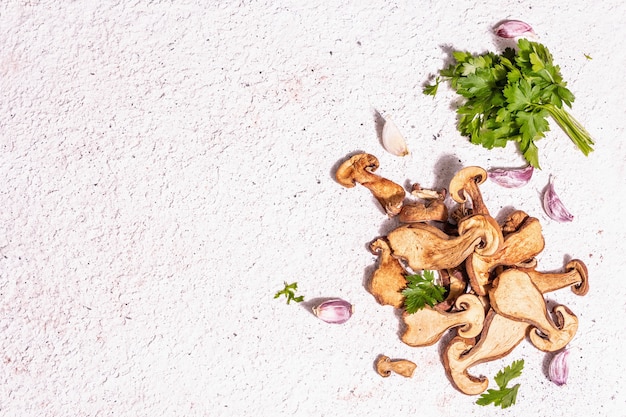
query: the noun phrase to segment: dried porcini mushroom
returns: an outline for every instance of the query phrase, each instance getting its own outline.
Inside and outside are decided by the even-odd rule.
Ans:
[[[448,188],[450,195],[455,202],[463,204],[468,203],[468,199],[472,206],[471,211],[472,214],[481,214],[488,215],[489,213],[484,203],[478,186],[485,182],[488,177],[487,171],[480,167],[474,166],[470,166],[462,169],[457,172],[452,179]]]
[[[372,155],[360,154],[345,162],[337,173],[338,181],[349,188],[357,182],[369,187],[390,216],[396,216],[400,224],[384,236],[379,238],[370,245],[373,252],[379,254],[379,265],[368,288],[379,303],[402,309],[407,275],[420,270],[437,270],[446,292],[445,300],[431,307],[427,306],[411,315],[405,311],[401,315],[405,328],[400,340],[411,346],[426,346],[444,340],[446,344],[442,350],[442,361],[449,379],[458,390],[468,395],[477,395],[485,391],[489,383],[488,379],[470,374],[469,369],[481,363],[497,360],[507,355],[527,337],[532,345],[543,351],[554,352],[563,349],[574,337],[578,328],[578,319],[567,306],[558,305],[549,313],[544,294],[569,287],[576,295],[584,296],[589,290],[588,272],[584,263],[576,258],[566,264],[563,272],[537,272],[537,255],[544,250],[545,243],[539,221],[521,210],[512,211],[500,225],[491,216],[478,187],[488,178],[487,170],[476,166],[464,167],[454,175],[447,189],[452,199],[458,206],[449,212],[443,201],[447,191],[424,190],[416,184],[410,195],[424,201],[405,202],[403,188],[372,173],[378,166],[378,161]],[[391,372],[389,357],[380,357],[376,368],[384,377]],[[455,332],[451,338],[443,338],[445,332]]]
[[[379,255],[379,264],[368,285],[368,290],[376,299],[382,305],[391,305],[397,308],[402,308],[404,296],[400,293],[407,283],[405,277],[405,270],[396,257],[391,256],[391,250],[385,239],[377,239],[370,244],[370,249],[375,253]]]
[[[448,312],[444,312],[428,306],[412,314],[404,313],[402,318],[407,328],[401,338],[403,342],[410,346],[428,346],[436,343],[445,332],[452,328],[457,327],[457,331],[459,335],[465,338],[472,338],[478,336],[482,330],[485,314],[483,306],[480,300],[475,295],[469,294],[464,294],[457,297],[454,311]]]
[[[389,377],[391,374],[393,372],[408,378],[412,377],[413,374],[417,366],[415,363],[408,360],[391,360],[388,356],[381,355],[376,362],[376,369],[379,374],[383,377]]]
[[[403,187],[385,178],[379,176],[373,172],[377,170],[379,166],[379,160],[373,155],[365,153],[361,153],[353,156],[340,165],[335,174],[336,180],[342,185],[347,188],[352,188],[358,183],[369,189],[389,216],[396,216],[400,211],[406,195],[406,193]]]

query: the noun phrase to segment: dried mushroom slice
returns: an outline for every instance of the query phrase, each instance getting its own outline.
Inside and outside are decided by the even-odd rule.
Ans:
[[[488,177],[487,171],[480,167],[476,166],[469,166],[458,171],[450,181],[449,190],[450,195],[455,202],[462,204],[471,203],[471,214],[476,214],[489,215],[489,211],[484,203],[479,187]]]
[[[380,355],[376,362],[376,369],[379,375],[383,377],[389,377],[391,374],[393,372],[408,378],[412,377],[413,374],[417,366],[414,362],[407,360],[402,359],[400,360],[392,360],[388,357],[384,355]]]
[[[434,200],[426,203],[419,202],[405,203],[398,215],[398,220],[402,223],[413,223],[433,221],[444,222],[448,220],[448,209],[442,200]]]
[[[370,244],[370,250],[379,256],[379,263],[377,268],[368,284],[368,290],[375,298],[380,305],[390,305],[400,309],[404,301],[404,297],[401,292],[407,283],[405,277],[405,270],[398,260],[391,256],[391,250],[387,242],[383,239],[379,238]]]
[[[389,216],[396,216],[400,211],[404,201],[406,193],[403,187],[385,178],[373,173],[379,166],[379,160],[373,155],[365,153],[361,153],[353,156],[340,165],[335,174],[336,180],[342,185],[347,188],[352,188],[358,183],[369,189],[374,196]]]
[[[468,256],[475,251],[487,254],[496,253],[503,240],[499,227],[490,216],[475,215],[467,218],[459,226],[459,236],[452,236],[431,225],[424,223],[418,223],[402,226],[389,233],[387,237],[394,256],[404,259],[413,270],[438,270],[454,268],[463,263]]]
[[[562,306],[556,306],[554,312],[558,318],[558,322],[554,323],[548,313],[545,300],[542,293],[533,282],[528,273],[515,269],[509,269],[500,274],[494,281],[493,286],[489,293],[490,300],[492,308],[499,314],[512,320],[525,322],[532,325],[541,332],[541,336],[534,332],[530,334],[531,342],[539,349],[545,351],[554,351],[565,347],[576,333],[578,326],[578,320],[570,311]]]
[[[477,294],[484,295],[487,293],[492,271],[498,266],[509,266],[525,265],[544,249],[545,243],[542,233],[542,229],[538,219],[526,216],[522,222],[517,226],[516,230],[504,235],[503,243],[499,251],[489,256],[485,256],[478,253],[473,253],[468,256],[465,266],[470,280],[470,284],[472,288]]]
[[[477,395],[485,391],[489,384],[488,378],[482,377],[477,377],[469,373],[469,369],[478,364],[499,359],[507,355],[523,341],[530,326],[528,323],[512,320],[498,314],[493,310],[489,310],[484,323],[483,329],[478,342],[458,336],[452,339],[445,349],[443,356],[444,367],[448,376],[458,390],[468,395]]]
[[[428,306],[412,314],[404,313],[402,318],[407,328],[401,338],[403,342],[410,346],[428,346],[437,342],[446,331],[456,327],[459,335],[465,338],[472,338],[478,335],[482,331],[485,314],[483,306],[480,300],[475,296],[471,294],[465,294],[458,297],[455,304],[456,310],[451,312],[444,312]]]

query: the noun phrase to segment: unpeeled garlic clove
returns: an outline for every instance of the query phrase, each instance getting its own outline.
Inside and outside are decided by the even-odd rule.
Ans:
[[[552,382],[559,386],[566,384],[568,378],[569,368],[568,361],[569,351],[568,349],[564,349],[553,357],[550,363],[549,368],[549,377]]]
[[[529,166],[523,168],[503,169],[493,169],[488,172],[489,179],[501,186],[508,188],[515,188],[520,187],[528,183],[533,175],[534,169],[530,164]]]
[[[496,35],[502,38],[509,39],[514,39],[524,37],[536,40],[537,36],[530,25],[522,21],[518,20],[506,20],[496,27],[494,31]]]
[[[565,207],[560,199],[554,190],[553,181],[552,177],[550,177],[548,186],[543,196],[543,203],[544,209],[546,213],[550,218],[559,222],[571,222],[574,217]]]
[[[394,155],[399,156],[405,156],[409,154],[408,148],[404,137],[394,122],[389,118],[385,118],[385,120],[382,131],[382,143],[385,150]]]
[[[331,299],[321,303],[312,309],[314,314],[319,318],[327,323],[338,324],[344,323],[352,316],[353,310],[353,306],[347,301],[340,299]]]

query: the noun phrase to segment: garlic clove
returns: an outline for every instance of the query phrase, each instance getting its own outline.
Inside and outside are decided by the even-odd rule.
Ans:
[[[565,385],[567,381],[569,370],[568,359],[569,353],[569,349],[564,349],[553,357],[550,363],[549,368],[549,377],[552,382],[559,386]]]
[[[353,310],[353,306],[347,301],[340,299],[331,299],[321,303],[312,309],[314,314],[323,321],[334,324],[341,324],[346,322],[352,316]]]
[[[546,190],[543,196],[543,203],[544,209],[547,215],[552,219],[559,222],[571,222],[574,217],[565,207],[560,199],[556,193],[554,189],[552,176],[551,176]]]
[[[506,20],[496,27],[494,31],[496,35],[502,38],[509,39],[515,39],[519,38],[524,37],[531,39],[537,39],[538,37],[535,33],[530,25],[522,21],[518,20]]]
[[[531,165],[529,165],[523,168],[503,169],[493,169],[488,172],[489,179],[501,186],[507,188],[515,188],[520,187],[528,183],[533,175],[534,169]]]
[[[389,118],[385,118],[385,120],[382,131],[382,144],[386,151],[397,156],[405,156],[409,154],[408,148],[404,137],[394,122]]]

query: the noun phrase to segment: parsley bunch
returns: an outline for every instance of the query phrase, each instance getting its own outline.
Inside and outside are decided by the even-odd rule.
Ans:
[[[405,297],[405,309],[407,313],[412,314],[419,310],[424,308],[426,304],[432,307],[439,302],[443,301],[446,291],[445,287],[435,284],[433,271],[425,270],[422,275],[418,274],[410,275],[406,276],[407,286],[402,292]]]
[[[507,387],[508,384],[512,379],[520,376],[524,366],[524,359],[515,361],[509,366],[498,372],[494,378],[499,388],[498,390],[490,389],[485,393],[483,393],[476,403],[483,406],[491,404],[505,408],[515,404],[518,390],[521,385],[518,383],[511,387]]]
[[[588,156],[594,143],[589,133],[563,107],[570,107],[575,97],[563,81],[559,66],[553,63],[552,55],[544,45],[521,38],[517,44],[517,51],[507,47],[500,55],[490,52],[479,55],[461,51],[452,52],[456,62],[441,70],[433,85],[427,85],[424,89],[425,94],[435,96],[441,80],[447,80],[455,91],[466,99],[464,104],[457,108],[458,119],[458,130],[473,143],[482,145],[486,148],[505,147],[509,140],[516,142],[525,159],[534,167],[539,168],[538,150],[534,142],[541,139],[549,129],[547,116],[551,116],[582,152]]]

